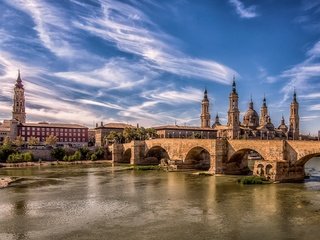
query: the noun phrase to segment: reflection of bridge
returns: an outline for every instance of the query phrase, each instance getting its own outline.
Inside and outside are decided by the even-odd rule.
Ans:
[[[320,142],[312,141],[294,141],[272,140],[268,141],[264,140],[221,140],[199,139],[154,139],[143,141],[135,141],[125,144],[115,144],[113,147],[113,161],[118,162],[125,162],[133,164],[155,164],[159,163],[161,159],[168,159],[171,164],[175,165],[179,168],[192,168],[207,169],[215,174],[241,173],[241,166],[248,153],[253,151],[259,154],[262,159],[254,161],[253,174],[265,176],[273,180],[281,181],[298,180],[303,179],[304,175],[304,164],[310,159],[316,156],[320,156]]]

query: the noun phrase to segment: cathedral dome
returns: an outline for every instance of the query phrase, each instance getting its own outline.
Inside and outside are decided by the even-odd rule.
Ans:
[[[254,110],[253,106],[253,102],[251,101],[249,105],[249,108],[245,114],[243,118],[243,124],[245,127],[254,128],[258,127],[259,125],[259,118],[258,113]]]

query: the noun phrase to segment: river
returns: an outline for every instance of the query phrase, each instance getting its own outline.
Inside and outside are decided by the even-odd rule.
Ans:
[[[197,176],[189,173],[153,171],[116,171],[119,167],[83,166],[71,166],[67,167],[56,167],[17,169],[0,169],[0,176],[23,176],[25,180],[5,189],[0,189],[0,240],[53,239],[57,240],[78,239],[109,239],[143,240],[162,239],[246,239],[319,239],[320,231],[320,182],[310,180],[304,183],[252,185],[243,185],[236,183],[237,177],[227,176]]]

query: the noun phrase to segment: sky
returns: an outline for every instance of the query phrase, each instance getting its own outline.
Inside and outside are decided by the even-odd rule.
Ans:
[[[251,95],[258,114],[265,94],[272,122],[277,127],[283,114],[288,124],[290,102],[295,88],[300,106],[300,132],[315,134],[320,127],[320,1],[294,0],[223,0],[135,0],[122,1],[110,0],[66,0],[60,1],[46,0],[0,0],[0,120],[11,118],[13,89],[19,68],[25,87],[27,120],[32,123],[41,121],[79,123],[91,127],[100,122],[123,122],[146,127],[171,124],[199,126],[201,105],[204,89],[207,88],[210,101],[211,120],[218,113],[222,123],[226,123],[228,100],[233,76],[235,76],[239,95],[239,105],[242,117],[247,109]]]

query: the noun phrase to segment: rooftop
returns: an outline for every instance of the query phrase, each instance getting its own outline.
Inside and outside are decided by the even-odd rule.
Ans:
[[[204,128],[193,126],[187,126],[171,125],[165,125],[163,126],[158,126],[153,128],[156,130],[181,130],[198,131],[216,131],[215,129],[211,128]]]
[[[87,127],[82,125],[76,124],[57,123],[50,123],[44,122],[40,122],[38,123],[22,123],[21,126],[32,127],[48,127],[65,128],[87,128]]]

